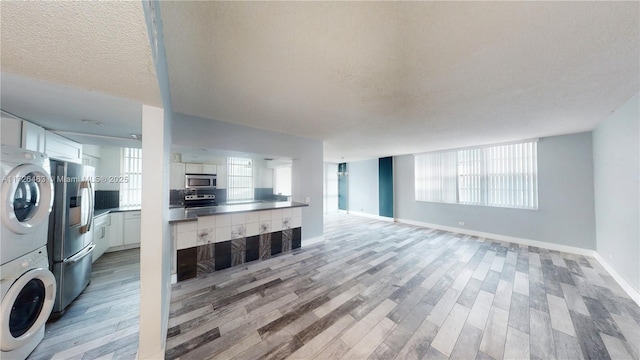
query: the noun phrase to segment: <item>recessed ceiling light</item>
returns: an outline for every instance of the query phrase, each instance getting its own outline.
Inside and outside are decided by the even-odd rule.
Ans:
[[[81,121],[86,124],[89,124],[99,126],[103,126],[104,124],[104,123],[99,121],[88,119],[82,119]]]

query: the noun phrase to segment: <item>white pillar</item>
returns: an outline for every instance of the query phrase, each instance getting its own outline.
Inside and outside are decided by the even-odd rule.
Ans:
[[[169,168],[171,137],[171,118],[166,117],[163,109],[151,106],[142,105],[142,180],[141,244],[140,265],[140,318],[138,359],[163,359],[164,354],[169,313],[171,285],[170,280],[171,254],[171,241],[168,223],[169,195]]]

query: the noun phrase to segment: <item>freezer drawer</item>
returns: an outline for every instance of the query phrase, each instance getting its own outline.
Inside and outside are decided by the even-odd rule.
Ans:
[[[54,316],[59,316],[63,311],[85,288],[89,283],[91,279],[92,263],[92,255],[95,245],[92,243],[77,253],[61,262],[53,263],[52,270],[57,280],[57,286],[56,299],[53,310]]]

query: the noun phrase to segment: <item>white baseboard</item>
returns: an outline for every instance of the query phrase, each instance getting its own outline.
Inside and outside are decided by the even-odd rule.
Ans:
[[[452,227],[409,220],[396,218],[395,221],[401,223],[430,228],[468,235],[481,237],[524,245],[537,247],[564,252],[588,256],[594,256],[595,252],[594,250],[587,249],[563,245],[540,241],[497,234],[477,231],[468,229]]]
[[[595,258],[614,279],[622,288],[632,299],[640,307],[640,292],[636,289],[630,284],[609,264],[599,253],[595,252]]]
[[[308,239],[303,239],[301,245],[302,247],[311,245],[325,241],[324,235],[322,235],[320,236]]]
[[[353,215],[357,216],[370,218],[383,221],[394,222],[395,219],[391,217],[387,217],[366,213],[362,212],[348,211],[347,214]]]
[[[640,306],[640,292],[632,286],[609,264],[594,250],[587,249],[569,246],[534,240],[514,237],[503,235],[483,232],[460,228],[446,226],[396,218],[395,222],[446,231],[508,242],[537,247],[591,257],[595,258],[614,279],[631,298],[635,302]]]

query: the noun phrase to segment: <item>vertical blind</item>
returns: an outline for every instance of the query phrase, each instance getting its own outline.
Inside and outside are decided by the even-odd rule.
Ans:
[[[253,200],[254,195],[253,182],[253,168],[251,159],[246,158],[227,157],[227,199],[231,201],[246,200]]]
[[[423,201],[534,209],[538,209],[537,178],[537,141],[529,141],[520,143],[430,153],[415,156],[415,182],[416,200]]]
[[[456,152],[438,152],[421,155],[415,157],[415,182],[416,200],[449,203],[456,203]]]
[[[120,181],[120,206],[141,206],[142,175],[142,149],[130,148],[121,148],[121,173],[123,176],[123,181]]]
[[[492,206],[506,207],[537,208],[537,142],[532,142],[497,146],[486,148],[487,160],[487,205]]]
[[[483,178],[484,168],[483,149],[467,149],[457,151],[458,161],[457,160],[458,172],[459,203],[464,204],[470,204],[479,205],[483,203],[483,186],[484,176]]]

